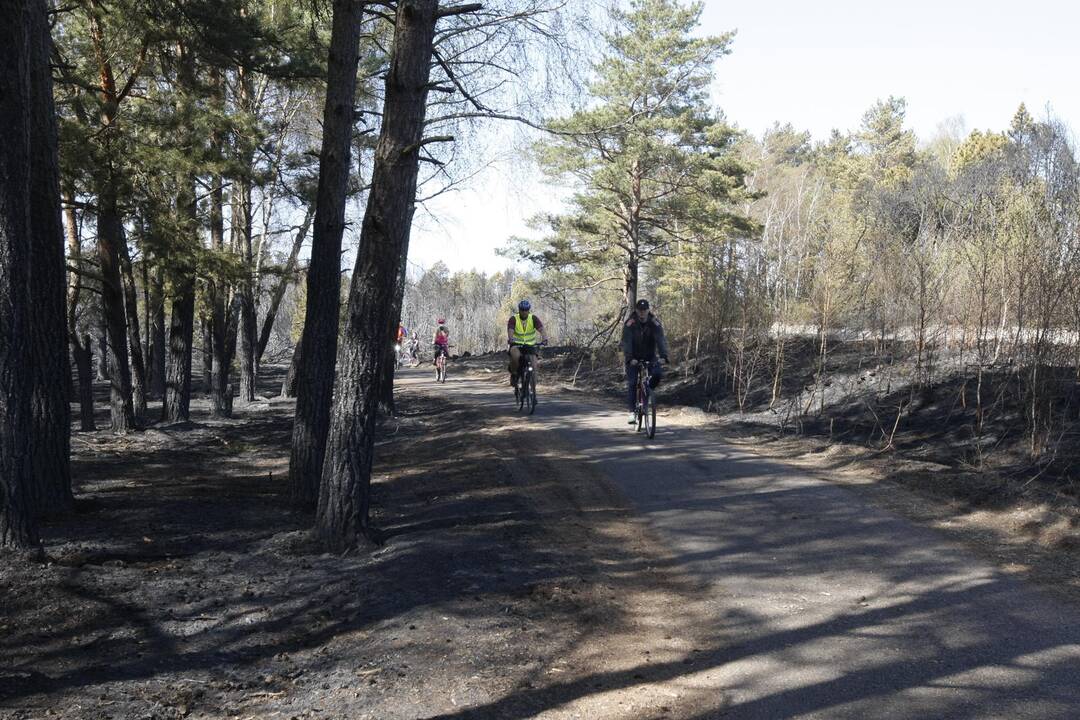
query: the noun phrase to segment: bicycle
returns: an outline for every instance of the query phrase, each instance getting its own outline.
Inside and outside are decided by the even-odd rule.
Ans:
[[[637,362],[639,367],[637,376],[635,413],[637,421],[635,431],[640,432],[644,429],[648,439],[654,438],[656,430],[656,406],[650,382],[650,371],[654,361],[642,360]]]
[[[537,345],[518,345],[521,349],[521,358],[519,363],[518,376],[515,380],[514,387],[515,399],[519,412],[528,404],[528,411],[531,416],[535,411],[537,403],[535,369],[533,359]]]
[[[438,383],[445,383],[446,375],[446,360],[448,356],[448,348],[451,346],[446,346],[447,349],[443,349],[442,346],[436,346],[437,350],[437,354],[435,360],[435,381]]]

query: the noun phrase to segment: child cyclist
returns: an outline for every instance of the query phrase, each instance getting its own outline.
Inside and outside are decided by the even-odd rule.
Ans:
[[[437,328],[433,337],[433,345],[435,353],[433,360],[434,365],[441,354],[449,357],[448,349],[449,345],[449,331],[446,325],[446,320],[443,318],[438,318],[437,323]]]

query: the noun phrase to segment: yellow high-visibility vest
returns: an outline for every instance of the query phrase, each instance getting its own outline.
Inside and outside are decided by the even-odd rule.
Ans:
[[[538,334],[535,325],[535,317],[530,313],[524,322],[518,313],[514,315],[515,324],[514,337],[514,343],[524,345],[535,345]]]

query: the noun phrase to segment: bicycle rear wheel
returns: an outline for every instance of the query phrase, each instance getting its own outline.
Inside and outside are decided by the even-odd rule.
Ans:
[[[535,411],[537,403],[536,386],[535,371],[529,373],[529,384],[527,390],[530,405],[529,414],[533,414]]]
[[[645,397],[641,386],[639,382],[637,389],[637,400],[635,408],[636,420],[636,431],[640,432],[643,427]]]

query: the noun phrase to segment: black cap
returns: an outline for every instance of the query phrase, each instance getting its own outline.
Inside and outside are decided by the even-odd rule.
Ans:
[[[648,301],[644,299],[639,299],[636,303],[636,308],[640,310],[648,310],[650,306]]]

